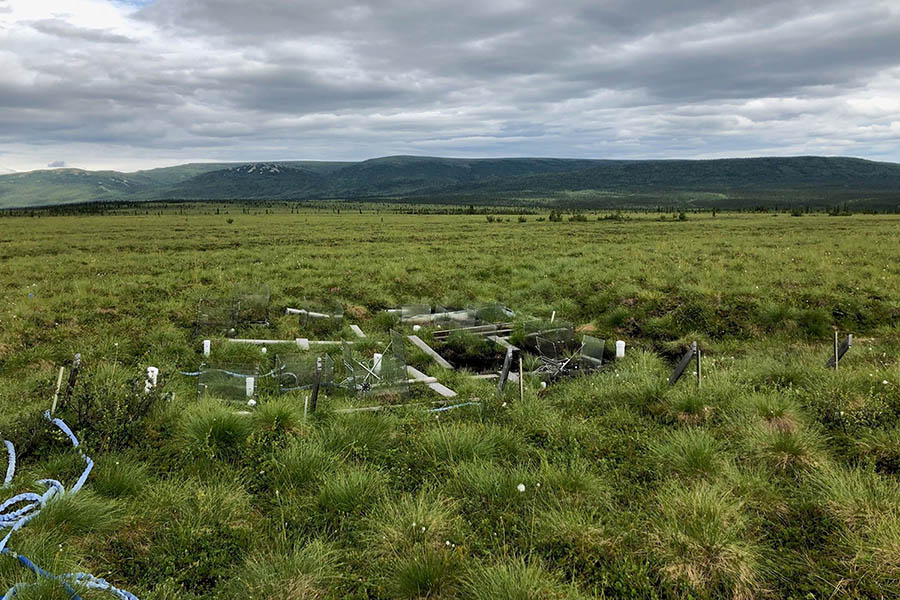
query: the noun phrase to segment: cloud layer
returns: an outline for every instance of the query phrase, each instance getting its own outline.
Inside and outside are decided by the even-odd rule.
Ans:
[[[35,169],[64,156],[67,164],[91,168],[139,168],[192,160],[357,159],[396,153],[465,156],[547,156],[632,158],[836,154],[900,161],[900,7],[895,1],[745,1],[577,0],[552,3],[527,0],[436,0],[428,2],[313,0],[294,4],[276,0],[165,0],[130,2],[39,0],[0,0],[0,168]]]

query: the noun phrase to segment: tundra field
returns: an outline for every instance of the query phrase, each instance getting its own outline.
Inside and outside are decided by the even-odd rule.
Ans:
[[[54,413],[68,424],[96,465],[80,493],[60,495],[10,538],[7,547],[52,573],[90,572],[144,599],[467,598],[472,600],[583,598],[897,598],[900,587],[900,216],[701,213],[660,220],[657,214],[587,215],[586,220],[549,222],[545,216],[423,215],[325,210],[273,215],[228,204],[139,215],[7,217],[0,221],[0,438],[15,443],[17,474],[0,497],[44,490],[36,481],[50,477],[70,486],[85,467],[80,454],[42,415],[52,403],[60,369],[82,354],[81,373]],[[409,342],[405,346],[407,362],[457,392],[453,410],[428,412],[441,397],[424,387],[389,411],[340,411],[391,401],[322,391],[314,414],[303,413],[308,390],[280,394],[261,376],[254,407],[198,393],[195,373],[203,362],[255,364],[262,375],[272,370],[279,348],[231,343],[213,335],[211,357],[204,358],[195,329],[200,299],[230,298],[232,286],[261,284],[271,289],[271,326],[238,327],[238,337],[326,339],[283,308],[302,306],[306,298],[340,302],[345,325],[327,336],[356,341],[352,351],[364,361],[387,345],[389,329],[413,333],[384,310],[415,302],[454,307],[499,301],[516,312],[513,329],[529,318],[556,318],[607,342],[604,369],[541,386],[533,376],[496,393],[496,383],[445,370]],[[18,582],[37,582],[15,598],[68,598],[58,581],[39,579],[9,554],[0,556],[0,595]],[[676,362],[694,340],[703,352],[703,382],[698,388],[691,370],[673,387],[666,382]],[[836,371],[825,368],[835,330],[855,340]],[[493,356],[494,346],[460,335],[458,352]],[[159,367],[159,387],[144,393],[145,368]],[[611,360],[615,340],[627,341],[626,357]],[[356,338],[348,324],[357,324],[369,337]],[[85,599],[108,596],[79,588]],[[5,472],[5,449],[0,445],[0,476]],[[420,337],[436,344],[426,327]]]

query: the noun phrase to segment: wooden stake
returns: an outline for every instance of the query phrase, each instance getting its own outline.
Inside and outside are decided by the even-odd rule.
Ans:
[[[310,412],[315,413],[320,384],[321,358],[317,358],[316,362],[314,382],[310,402]]]
[[[76,353],[73,361],[73,365],[68,380],[64,398],[65,402],[69,400],[74,390],[77,380],[81,364],[81,353]]]
[[[519,384],[520,398],[520,402],[522,402],[524,398],[524,386],[523,367],[523,363],[521,354],[518,359],[519,373]]]
[[[701,385],[702,380],[701,369],[701,351],[698,346],[696,353],[696,361],[697,379],[697,383],[698,389]]]
[[[834,370],[838,371],[839,354],[838,343],[838,334],[836,330],[833,335],[833,348]]]
[[[62,365],[59,369],[59,372],[54,396],[51,408],[51,415],[55,413],[55,409],[56,410],[60,392],[64,373],[64,368]]]

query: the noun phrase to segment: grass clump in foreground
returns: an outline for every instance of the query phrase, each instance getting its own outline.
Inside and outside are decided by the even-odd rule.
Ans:
[[[42,488],[34,481],[53,476],[69,487],[85,463],[40,417],[53,395],[57,368],[82,352],[84,385],[59,409],[97,464],[82,493],[59,498],[11,539],[11,547],[53,572],[91,571],[146,599],[303,598],[867,598],[900,596],[898,430],[900,426],[900,271],[896,266],[897,217],[856,216],[843,219],[693,214],[684,222],[638,214],[615,220],[487,222],[480,216],[424,216],[317,213],[242,215],[233,222],[189,211],[175,215],[2,219],[0,270],[0,430],[19,450],[18,470],[7,495]],[[376,413],[340,413],[339,409],[379,400],[351,400],[331,388],[323,389],[315,415],[304,415],[305,390],[279,395],[268,378],[260,377],[255,409],[211,397],[196,399],[196,380],[183,376],[205,361],[191,335],[199,298],[229,297],[232,282],[267,281],[273,291],[272,327],[247,329],[239,335],[291,340],[307,335],[296,318],[279,314],[283,304],[328,292],[369,337],[353,346],[364,360],[384,347],[389,327],[403,327],[381,309],[428,298],[454,307],[501,301],[522,314],[563,319],[608,341],[627,340],[627,355],[596,374],[566,379],[545,389],[528,377],[522,401],[514,384],[498,399],[492,384],[443,370],[408,346],[410,361],[478,404],[436,414],[412,407]],[[268,374],[276,352],[213,339],[213,360],[253,363]],[[458,336],[448,342],[460,367],[482,365],[503,355],[481,339]],[[690,369],[674,388],[666,383],[674,363],[694,339],[703,349],[705,378],[699,390]],[[834,327],[857,340],[837,373],[824,369]],[[0,590],[32,578],[16,561],[0,556]],[[142,375],[148,365],[160,367],[160,393],[144,395]],[[64,597],[61,588],[45,582],[35,597]],[[435,400],[425,390],[411,401]]]

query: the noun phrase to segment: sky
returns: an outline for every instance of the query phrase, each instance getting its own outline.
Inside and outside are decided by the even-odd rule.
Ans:
[[[197,161],[356,160],[395,154],[468,157],[535,156],[595,158],[702,158],[802,155],[841,155],[900,162],[900,0],[759,0],[419,0],[346,1],[342,0],[0,0],[0,172],[56,167],[132,170]]]

